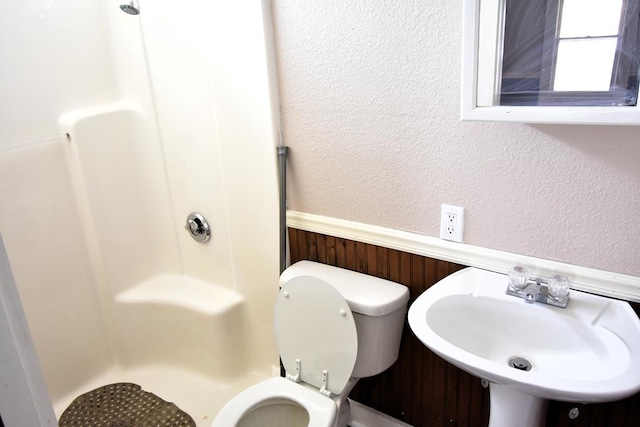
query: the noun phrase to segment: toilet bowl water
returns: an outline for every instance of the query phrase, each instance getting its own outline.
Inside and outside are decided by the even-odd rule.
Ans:
[[[303,407],[284,402],[280,402],[273,404],[268,403],[256,409],[241,419],[236,427],[297,427],[309,425],[309,415]]]

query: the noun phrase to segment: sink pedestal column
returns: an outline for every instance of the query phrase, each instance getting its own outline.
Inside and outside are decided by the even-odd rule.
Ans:
[[[546,418],[548,400],[544,399],[519,392],[505,386],[493,383],[490,383],[490,412],[489,427],[544,427]]]

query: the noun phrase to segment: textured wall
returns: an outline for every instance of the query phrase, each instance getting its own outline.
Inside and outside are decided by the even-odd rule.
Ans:
[[[462,1],[328,0],[320,2],[273,0],[273,6],[284,143],[292,148],[289,165],[289,209],[437,236],[442,202],[466,207],[465,243],[627,274],[640,276],[637,249],[640,245],[640,226],[636,218],[640,208],[640,127],[615,127],[463,122],[459,121],[462,17]]]

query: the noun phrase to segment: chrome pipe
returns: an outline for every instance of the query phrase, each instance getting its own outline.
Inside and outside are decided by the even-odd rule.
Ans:
[[[287,236],[286,213],[287,209],[286,198],[286,160],[288,151],[288,147],[284,146],[278,146],[277,149],[278,160],[279,178],[279,228],[280,234],[279,238],[280,242],[280,274],[286,269],[286,258],[287,260],[286,251],[287,246],[286,244]]]

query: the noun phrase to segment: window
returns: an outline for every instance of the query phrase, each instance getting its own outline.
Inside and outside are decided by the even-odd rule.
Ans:
[[[465,0],[465,34],[463,80],[463,119],[495,120],[500,116],[505,120],[532,122],[626,124],[640,124],[640,109],[638,105],[638,96],[640,53],[640,0]]]
[[[638,86],[638,54],[637,50],[638,22],[637,0],[541,0],[533,1],[507,0],[504,39],[500,105],[604,105],[635,106],[637,102]],[[527,21],[536,23],[531,25],[521,25]]]

